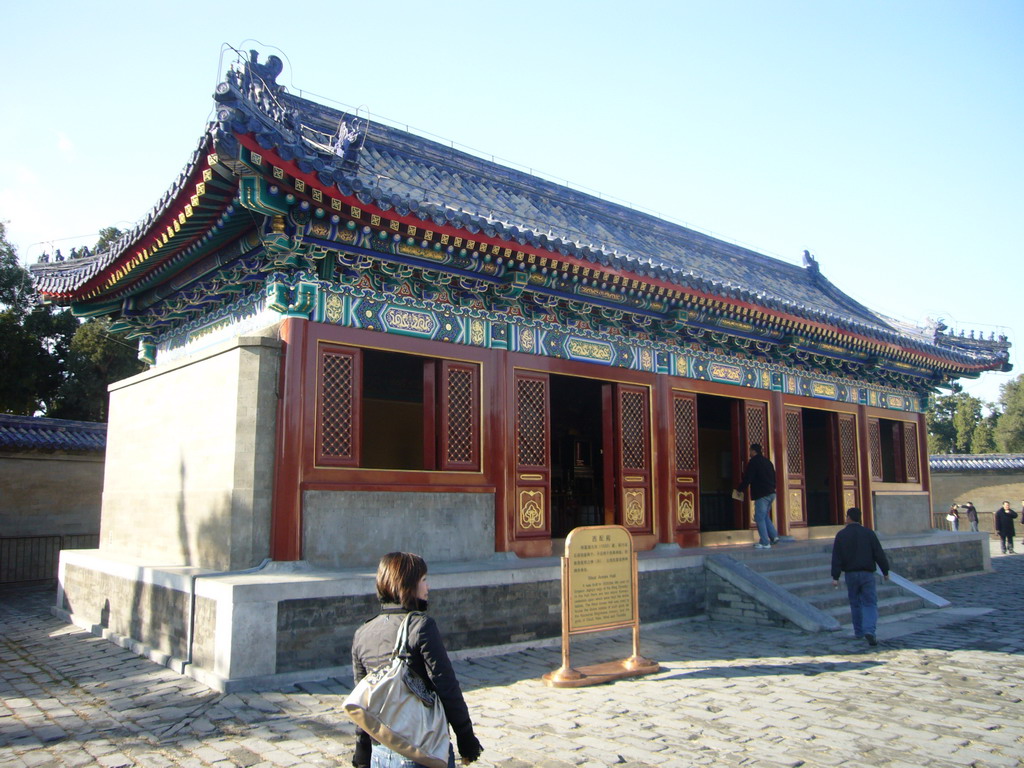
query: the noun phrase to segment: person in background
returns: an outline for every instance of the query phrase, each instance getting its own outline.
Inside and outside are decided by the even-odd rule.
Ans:
[[[411,553],[391,552],[379,561],[376,582],[377,595],[381,603],[381,613],[357,629],[352,644],[353,676],[355,684],[372,670],[389,663],[400,627],[406,615],[412,611],[421,612],[410,619],[408,641],[411,653],[409,666],[438,693],[450,726],[454,730],[463,765],[476,761],[483,749],[475,734],[464,696],[446,651],[440,631],[434,619],[422,614],[428,607],[427,565],[421,556]],[[357,741],[352,763],[357,768],[416,768],[419,764],[373,741],[367,733],[357,728]],[[454,768],[454,751],[450,751],[448,768]]]
[[[1004,501],[1001,508],[996,511],[994,518],[996,533],[1000,536],[1001,544],[1001,549],[1003,554],[1014,554],[1014,549],[1013,538],[1015,534],[1015,530],[1014,521],[1017,517],[1017,512],[1012,510],[1008,501]]]
[[[966,514],[972,532],[979,532],[979,518],[977,509],[973,503],[969,501],[964,505],[960,505],[966,510]]]
[[[749,485],[754,505],[754,517],[760,540],[754,545],[754,549],[770,549],[772,545],[778,543],[779,537],[771,517],[772,505],[776,497],[776,471],[771,461],[763,455],[761,445],[753,442],[750,446],[751,456],[747,464],[740,484],[736,489],[737,493],[742,493]]]
[[[952,504],[947,514],[947,519],[950,523],[951,529],[955,532],[959,530],[959,520],[958,505]]]
[[[875,576],[876,566],[880,568],[885,581],[889,576],[889,566],[888,561],[875,532],[861,525],[861,509],[852,506],[846,513],[846,525],[835,537],[832,554],[831,574],[833,587],[838,587],[839,574],[844,572],[850,606],[854,637],[864,637],[871,646],[877,645],[876,630],[878,616],[876,583]]]

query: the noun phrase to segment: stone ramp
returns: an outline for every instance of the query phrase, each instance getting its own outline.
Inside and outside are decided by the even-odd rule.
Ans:
[[[849,626],[851,621],[846,589],[841,580],[838,588],[833,588],[831,582],[831,539],[818,542],[782,542],[769,550],[731,550],[728,555],[717,555],[709,558],[708,568],[722,578],[728,578],[735,587],[791,622],[808,631],[836,631]],[[879,624],[899,621],[950,606],[948,601],[891,571],[889,580],[885,581],[878,575]],[[725,560],[732,560],[736,565],[729,565]],[[745,587],[736,582],[744,579]]]

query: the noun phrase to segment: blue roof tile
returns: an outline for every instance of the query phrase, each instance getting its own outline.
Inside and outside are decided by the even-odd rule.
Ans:
[[[0,414],[0,450],[76,451],[99,452],[105,451],[107,427],[105,423],[90,422]]]
[[[978,455],[958,454],[929,455],[929,465],[932,473],[945,473],[979,471],[993,471],[1024,472],[1024,454],[982,454]]]

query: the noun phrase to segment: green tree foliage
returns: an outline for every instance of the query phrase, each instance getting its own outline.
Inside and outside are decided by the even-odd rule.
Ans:
[[[31,307],[32,289],[31,280],[27,271],[20,265],[15,248],[7,239],[5,222],[0,221],[0,307],[5,313],[10,312],[22,317]]]
[[[120,238],[123,233],[116,227],[107,227],[100,230],[97,242],[93,250],[96,253],[101,253],[110,249],[116,241]]]
[[[73,336],[67,363],[67,375],[55,395],[48,414],[54,417],[93,421],[105,421],[107,417],[107,385],[138,373],[146,367],[137,357],[137,349],[135,345],[109,330],[110,320],[106,318],[93,318],[79,325]]]
[[[956,394],[935,397],[926,413],[926,418],[928,433],[929,454],[946,454],[955,452],[956,436],[956,429],[952,421],[956,410]]]
[[[983,411],[983,402],[979,399],[965,393],[960,393],[953,419],[953,423],[956,434],[955,443],[956,453],[971,453],[974,433],[981,420]]]
[[[996,450],[995,430],[999,420],[999,411],[993,404],[987,403],[962,391],[957,391],[952,394],[935,398],[926,414],[928,428],[930,453],[990,453]]]
[[[1000,393],[1000,408],[1001,412],[994,430],[995,445],[999,452],[1008,453],[1024,453],[1024,374],[1002,385]]]
[[[975,427],[972,435],[970,452],[974,454],[983,454],[996,452],[995,432],[995,427],[998,422],[999,414],[993,411],[979,421]]]
[[[95,318],[82,324],[68,309],[38,303],[33,294],[29,272],[19,263],[15,249],[6,237],[6,226],[0,221],[0,372],[0,411],[22,415],[43,414],[58,418],[99,421],[107,417],[107,384],[141,371],[146,366],[136,359],[134,345],[109,331],[109,321]],[[115,227],[101,231],[101,238],[115,239],[121,235]]]

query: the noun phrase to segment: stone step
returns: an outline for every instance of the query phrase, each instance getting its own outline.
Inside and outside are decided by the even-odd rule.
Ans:
[[[846,588],[841,579],[838,589],[831,586],[831,541],[816,543],[802,542],[788,553],[785,541],[769,550],[738,551],[738,557],[746,566],[799,599],[833,617],[844,626],[851,622]],[[879,616],[891,619],[927,607],[926,601],[899,586],[878,577],[878,600]]]
[[[826,571],[824,577],[800,582],[788,582],[780,585],[792,594],[808,599],[818,595],[826,595],[834,592],[842,594],[846,599],[847,591],[844,583],[841,578],[838,588],[832,587],[830,574]],[[904,591],[893,583],[882,581],[879,577],[876,589],[879,598],[900,594]]]
[[[799,585],[830,580],[830,564],[815,564],[783,570],[773,570],[763,571],[758,568],[751,568],[777,584],[788,587],[793,584]]]
[[[894,619],[905,616],[925,608],[927,604],[920,598],[913,596],[899,596],[878,601],[879,617]],[[848,602],[844,600],[842,605],[827,608],[818,606],[821,610],[832,616],[844,626],[851,623],[850,611]]]

